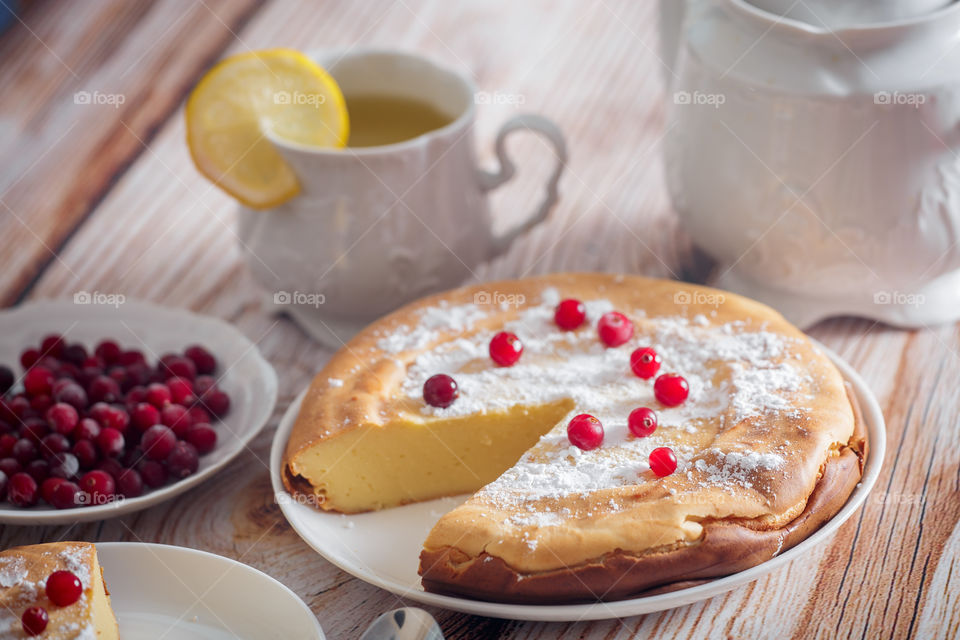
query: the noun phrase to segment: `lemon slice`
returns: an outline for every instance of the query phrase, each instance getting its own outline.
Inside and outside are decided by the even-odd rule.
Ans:
[[[348,115],[342,93],[333,78],[311,59],[299,52],[287,49],[273,49],[235,55],[220,62],[203,77],[189,96],[186,106],[187,143],[192,157],[199,171],[237,200],[253,208],[264,209],[285,202],[299,193],[300,186],[295,174],[275,148],[268,135],[303,145],[340,148],[345,146],[349,135]]]

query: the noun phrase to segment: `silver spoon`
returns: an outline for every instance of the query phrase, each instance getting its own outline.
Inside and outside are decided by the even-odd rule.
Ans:
[[[409,607],[392,610],[379,616],[367,629],[362,635],[360,640],[444,640],[443,634],[434,618],[427,611],[418,608]]]

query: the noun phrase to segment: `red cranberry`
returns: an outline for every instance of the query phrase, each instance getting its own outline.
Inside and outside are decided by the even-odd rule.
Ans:
[[[9,480],[8,485],[7,499],[12,504],[19,507],[27,507],[32,506],[37,503],[39,495],[38,485],[35,479],[27,473],[23,472],[19,472],[12,475]]]
[[[107,364],[113,364],[118,360],[121,354],[121,350],[118,344],[111,340],[104,340],[96,345],[94,352],[97,357]]]
[[[25,465],[38,457],[39,451],[37,444],[32,439],[26,438],[20,438],[14,446],[12,453],[14,458],[20,463]]]
[[[664,477],[670,475],[676,470],[677,464],[677,460],[673,451],[667,447],[659,447],[650,452],[649,459],[649,465],[652,472],[659,477]]]
[[[44,356],[59,357],[64,348],[65,344],[63,336],[56,334],[50,334],[41,340],[40,351]]]
[[[687,382],[683,377],[676,374],[662,374],[656,380],[654,386],[654,392],[655,396],[660,403],[666,406],[676,406],[682,403],[687,399],[689,392],[689,386]]]
[[[125,498],[133,498],[138,497],[143,494],[144,488],[144,483],[140,473],[133,469],[124,469],[118,476],[116,480],[117,492]]]
[[[72,434],[75,441],[88,440],[95,440],[101,431],[101,428],[97,421],[91,418],[84,418],[79,423]]]
[[[21,621],[24,632],[30,636],[36,636],[44,632],[49,622],[49,617],[46,609],[40,606],[34,606],[29,608],[22,614]]]
[[[43,481],[40,486],[40,494],[42,499],[49,504],[53,504],[53,493],[57,486],[66,481],[64,478],[50,476]]]
[[[205,423],[208,424],[212,422],[212,416],[201,406],[193,406],[188,411],[191,423],[196,425]]]
[[[630,360],[630,367],[634,374],[643,379],[648,379],[654,376],[660,368],[661,364],[661,359],[655,350],[649,347],[641,347],[632,352]]]
[[[126,394],[125,399],[128,405],[135,405],[146,401],[146,386],[138,385],[131,388]]]
[[[634,330],[633,323],[622,313],[615,311],[611,311],[604,314],[600,319],[597,326],[600,339],[607,347],[617,347],[629,341],[633,334]]]
[[[159,383],[154,383],[147,386],[146,397],[146,401],[150,404],[159,409],[161,409],[171,402],[171,395],[170,391],[166,385]]]
[[[105,458],[98,466],[97,470],[107,473],[116,480],[119,475],[125,468],[121,462],[116,458]]]
[[[118,401],[122,394],[119,384],[113,379],[108,376],[103,375],[99,375],[90,382],[87,391],[90,401],[95,402],[105,402],[110,403]]]
[[[119,455],[123,451],[125,444],[124,435],[119,431],[112,428],[103,428],[97,438],[97,445],[103,455],[109,457]]]
[[[79,458],[75,455],[71,453],[59,453],[50,457],[49,461],[49,475],[66,479],[74,478],[79,473],[80,467]]]
[[[25,370],[34,366],[40,360],[40,354],[37,349],[29,348],[21,353],[20,358],[20,363]]]
[[[191,359],[173,354],[169,354],[162,357],[158,365],[158,369],[163,372],[165,377],[180,377],[192,380],[197,376],[197,369]]]
[[[193,389],[192,383],[187,378],[173,377],[165,381],[170,392],[172,403],[187,406],[193,404],[196,400]]]
[[[130,367],[128,366],[139,364],[146,364],[146,359],[142,352],[135,350],[122,351],[116,362],[120,365]]]
[[[569,423],[567,429],[568,440],[575,446],[586,451],[595,449],[602,445],[604,434],[604,430],[600,420],[593,416],[588,414],[581,414],[574,417]]]
[[[23,469],[23,465],[13,457],[6,457],[1,459],[0,460],[0,472],[3,472],[6,476],[11,477],[15,474],[21,472]]]
[[[129,416],[125,410],[119,407],[111,406],[102,414],[100,423],[102,427],[115,429],[121,433],[125,433],[127,429],[130,420]]]
[[[45,457],[49,457],[56,454],[68,451],[70,447],[70,442],[68,438],[62,434],[58,433],[51,433],[43,437],[40,446],[41,454]]]
[[[576,329],[582,325],[586,318],[586,309],[584,304],[580,301],[576,299],[565,299],[558,304],[555,310],[554,319],[559,328],[567,331]]]
[[[189,414],[186,408],[180,405],[172,404],[165,407],[161,412],[161,424],[171,428],[178,438],[183,437],[192,425]]]
[[[144,454],[150,459],[160,461],[166,459],[170,454],[177,440],[173,430],[166,426],[162,425],[154,425],[144,432],[141,442]]]
[[[118,385],[121,394],[136,385],[136,380],[132,380],[127,370],[122,368],[114,368],[106,375]]]
[[[523,351],[523,344],[515,334],[503,331],[494,335],[489,344],[489,353],[492,360],[499,366],[512,366],[518,361]]]
[[[24,420],[18,434],[23,438],[29,439],[35,443],[39,444],[44,436],[51,432],[45,420],[34,417],[29,417]]]
[[[73,343],[65,346],[60,356],[61,360],[76,366],[81,366],[88,357],[87,351],[83,345],[78,343]]]
[[[435,374],[426,380],[423,387],[423,397],[425,402],[431,406],[444,408],[450,406],[457,398],[459,394],[458,386],[456,382],[451,376],[444,374]]]
[[[30,410],[30,401],[24,396],[16,396],[10,400],[7,404],[9,411],[11,411],[16,418],[24,418]]]
[[[131,420],[136,429],[142,432],[146,430],[153,425],[160,424],[160,411],[152,404],[141,402],[134,409],[131,413]]]
[[[11,434],[0,435],[0,458],[5,458],[12,455],[13,448],[18,439],[17,437]]]
[[[88,504],[101,505],[111,501],[115,493],[115,481],[112,475],[102,470],[92,470],[84,474],[80,481],[80,487],[85,493],[88,500]]]
[[[36,365],[28,370],[24,375],[23,380],[24,388],[27,394],[31,396],[42,395],[50,395],[55,377],[51,370],[40,365]]]
[[[167,481],[167,472],[165,467],[159,462],[152,460],[143,460],[138,465],[138,469],[145,484],[152,488],[157,488],[163,486]]]
[[[6,366],[0,365],[0,395],[7,393],[13,386],[15,382],[15,376],[12,370]]]
[[[102,427],[107,418],[106,417],[112,407],[107,402],[97,402],[91,406],[88,411],[88,417],[98,422]]]
[[[46,413],[46,419],[56,432],[60,434],[67,434],[72,432],[79,422],[79,416],[77,411],[72,405],[64,403],[57,403],[49,408]]]
[[[200,375],[193,382],[194,394],[199,398],[203,399],[208,393],[216,388],[216,380],[212,376],[206,375]]]
[[[181,479],[193,474],[197,471],[199,464],[198,453],[194,446],[184,441],[177,441],[173,449],[164,463],[170,475],[175,479]]]
[[[45,587],[47,597],[55,604],[62,607],[68,606],[76,602],[80,597],[83,591],[83,587],[78,577],[70,571],[60,570],[52,573],[47,579]]]
[[[54,386],[54,400],[59,403],[65,403],[72,406],[79,411],[87,407],[88,402],[88,398],[84,389],[74,381],[64,379],[57,382],[66,382],[58,387]]]
[[[205,407],[214,415],[221,418],[229,412],[230,404],[230,399],[227,393],[219,389],[213,389],[207,393],[204,402]]]
[[[44,459],[35,459],[26,465],[25,470],[38,484],[40,484],[49,477],[49,464]]]
[[[53,399],[50,395],[44,394],[31,397],[30,402],[31,409],[39,415],[42,415],[54,404]]]
[[[86,502],[85,497],[80,487],[74,482],[57,478],[61,481],[53,490],[49,501],[56,509],[65,509],[74,508],[82,505]]]
[[[184,355],[194,363],[197,373],[202,374],[213,374],[217,368],[217,363],[215,358],[210,352],[200,345],[191,345],[185,349]]]
[[[15,376],[12,370],[6,366],[0,365],[0,395],[7,393],[13,386],[15,382]]]
[[[629,415],[628,420],[629,429],[636,437],[646,437],[651,435],[656,429],[658,425],[657,415],[654,411],[646,407],[641,407],[633,410]]]
[[[195,424],[188,432],[186,436],[186,440],[195,447],[200,455],[204,455],[209,453],[215,448],[217,440],[217,435],[215,430],[208,424]]]
[[[98,451],[95,444],[92,440],[79,440],[73,446],[71,451],[78,461],[79,465],[82,469],[91,469],[96,465],[99,458]]]

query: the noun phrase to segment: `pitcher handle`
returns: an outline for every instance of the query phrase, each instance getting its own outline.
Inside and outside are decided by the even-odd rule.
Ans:
[[[500,128],[495,141],[495,151],[500,168],[494,172],[479,170],[480,187],[484,191],[489,191],[510,180],[516,174],[516,167],[508,156],[505,144],[507,136],[516,130],[526,130],[541,134],[553,145],[556,162],[553,172],[546,184],[545,197],[531,215],[511,229],[493,238],[492,247],[493,256],[502,254],[518,236],[545,220],[558,199],[558,183],[567,161],[567,151],[564,137],[558,126],[547,118],[534,114],[520,114],[509,119]]]

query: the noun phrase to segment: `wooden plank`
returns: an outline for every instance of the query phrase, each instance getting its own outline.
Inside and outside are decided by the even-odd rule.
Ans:
[[[565,269],[623,270],[654,275],[703,279],[710,263],[689,246],[671,211],[663,184],[659,142],[665,124],[655,34],[655,3],[495,2],[465,4],[454,11],[441,1],[362,3],[340,1],[317,4],[274,2],[255,14],[231,40],[229,52],[281,44],[307,49],[378,45],[413,49],[472,72],[479,90],[523,95],[524,108],[554,117],[568,136],[572,162],[562,186],[563,199],[548,224],[519,240],[507,256],[475,270],[478,278],[506,277]],[[336,569],[309,549],[285,522],[272,498],[265,464],[273,428],[286,406],[330,355],[287,321],[271,317],[262,303],[266,290],[251,280],[233,233],[235,204],[203,180],[192,167],[183,144],[183,122],[175,118],[120,119],[140,149],[126,152],[134,160],[49,264],[28,297],[68,296],[80,289],[115,292],[225,317],[258,344],[280,375],[281,402],[267,429],[242,457],[209,482],[174,501],[128,517],[76,527],[4,528],[0,533],[3,546],[69,537],[97,540],[142,540],[187,545],[240,559],[284,581],[314,609],[331,638],[354,638],[376,615],[403,602]],[[960,512],[956,425],[960,416],[951,382],[958,379],[958,336],[954,326],[907,333],[860,320],[840,319],[822,323],[811,333],[853,364],[876,392],[887,417],[890,449],[876,495],[825,545],[800,561],[731,593],[674,610],[623,620],[554,624],[493,620],[433,609],[449,638],[811,637],[957,635],[957,564]],[[535,204],[551,156],[535,139],[509,143],[521,169],[519,177],[491,200],[498,223],[505,225]],[[111,55],[89,35],[63,38],[57,50],[81,67],[100,55],[106,79],[143,52],[133,45],[114,47]],[[215,47],[181,41],[163,95],[178,102],[185,78],[210,62]],[[184,5],[162,4],[144,16],[122,7],[114,40],[132,42],[130,33],[158,33],[146,20],[172,24]],[[478,149],[483,161],[491,163],[490,143],[500,123],[516,111],[508,105],[482,105],[477,122]],[[36,249],[23,235],[17,244],[0,235],[0,249],[21,274]],[[59,193],[56,179],[30,171],[27,178],[34,192]],[[48,116],[32,122],[34,136],[52,140],[60,120]],[[71,228],[77,218],[61,207],[44,218]],[[23,138],[0,147],[0,156],[13,158],[28,145]],[[57,91],[34,88],[33,101],[44,104],[59,100]],[[57,8],[57,24],[86,23],[73,11]],[[41,57],[51,77],[69,78],[52,57]],[[63,138],[71,150],[97,122]],[[128,77],[111,88],[121,92],[140,81]],[[19,285],[4,282],[0,291],[16,292]],[[63,164],[57,177],[72,176]],[[244,10],[229,14],[242,23]]]
[[[148,141],[173,112],[203,70],[234,38],[232,31],[241,27],[259,5],[258,0],[212,0],[208,4],[198,3],[108,0],[74,8],[73,3],[38,2],[22,18],[22,22],[0,38],[0,81],[5,97],[0,109],[3,134],[0,138],[0,255],[4,255],[4,274],[0,282],[0,301],[8,304],[18,298],[44,266],[56,261],[59,248],[128,165],[144,150],[137,138]]]

